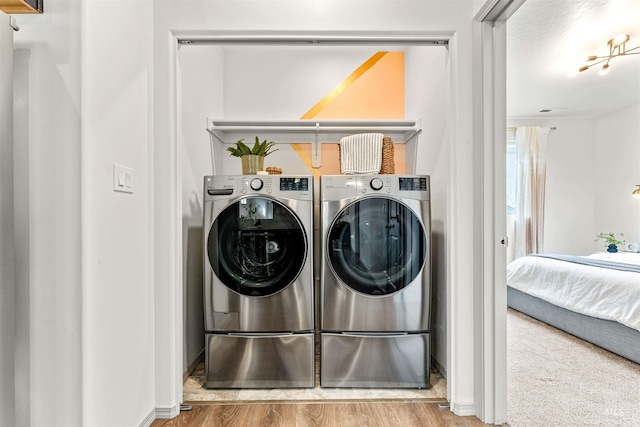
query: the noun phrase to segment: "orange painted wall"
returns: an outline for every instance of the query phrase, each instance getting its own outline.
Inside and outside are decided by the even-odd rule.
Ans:
[[[404,52],[378,52],[359,67],[339,85],[335,88],[301,117],[301,119],[363,119],[367,120],[384,119],[404,119]],[[291,144],[298,154],[316,177],[328,174],[340,174],[339,145],[337,140],[335,144],[325,143],[321,144],[322,167],[318,168],[311,168],[311,144]],[[396,173],[406,173],[405,144],[394,144],[394,156]]]

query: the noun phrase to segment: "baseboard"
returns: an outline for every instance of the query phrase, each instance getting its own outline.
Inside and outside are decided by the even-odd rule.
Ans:
[[[450,409],[455,415],[462,416],[476,416],[476,408],[474,403],[457,403],[455,402],[450,404]]]
[[[187,380],[188,377],[194,372],[198,365],[203,359],[204,361],[204,354],[205,350],[204,347],[201,351],[188,366],[186,370],[183,373],[183,382]]]
[[[176,405],[172,407],[168,407],[160,408],[156,407],[155,412],[155,419],[171,419],[177,417],[180,413],[180,405]]]
[[[444,379],[446,382],[447,378],[447,373],[445,368],[433,357],[431,359],[433,366],[441,375]]]
[[[139,426],[142,427],[149,427],[153,422],[156,418],[156,410],[152,409],[150,412],[140,424]]]

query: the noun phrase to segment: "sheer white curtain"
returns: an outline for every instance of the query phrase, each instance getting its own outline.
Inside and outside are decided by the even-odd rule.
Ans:
[[[516,194],[514,242],[515,246],[515,257],[518,258],[533,253],[543,252],[544,215],[545,197],[546,163],[545,153],[549,128],[536,126],[517,127],[516,134]]]

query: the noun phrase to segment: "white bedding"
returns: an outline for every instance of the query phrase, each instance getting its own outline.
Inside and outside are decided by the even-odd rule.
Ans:
[[[615,321],[640,331],[640,273],[616,270],[539,257],[520,257],[507,266],[507,282],[509,286],[558,306],[583,314],[602,319]],[[640,264],[640,253],[619,252],[614,254],[604,253],[593,254],[587,257],[629,264]]]

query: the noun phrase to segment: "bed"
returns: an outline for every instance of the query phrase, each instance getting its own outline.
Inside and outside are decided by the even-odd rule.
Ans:
[[[527,315],[565,331],[640,364],[640,253],[619,252],[615,253],[599,253],[586,256],[535,254],[519,258],[509,264],[507,268],[507,298],[508,306]]]

